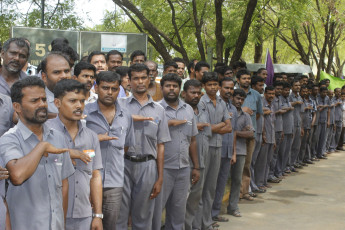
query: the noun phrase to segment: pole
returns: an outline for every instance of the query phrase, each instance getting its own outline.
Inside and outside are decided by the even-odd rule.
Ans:
[[[45,0],[41,0],[41,28],[44,28],[44,12]]]

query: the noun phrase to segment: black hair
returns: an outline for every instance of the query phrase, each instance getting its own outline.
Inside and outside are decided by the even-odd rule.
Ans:
[[[274,86],[268,86],[266,87],[264,92],[267,93],[269,91],[274,91],[275,90]]]
[[[123,54],[120,52],[116,50],[112,50],[108,52],[106,56],[106,62],[110,61],[109,60],[109,57],[112,55],[117,55],[121,56],[121,59],[123,59]]]
[[[69,59],[75,62],[75,61],[79,60],[79,56],[77,52],[70,46],[68,44],[62,43],[57,43],[53,45],[51,51],[59,51],[63,53],[69,57]]]
[[[230,81],[234,83],[235,84],[234,80],[232,78],[228,77],[225,77],[219,81],[219,86],[222,86],[223,82],[229,82]]]
[[[324,79],[324,82],[331,82],[331,80],[329,79]]]
[[[242,70],[237,71],[236,76],[237,79],[240,79],[242,75],[249,75],[250,77],[250,72],[249,71],[245,69],[240,69]]]
[[[144,60],[146,61],[146,57],[144,52],[140,50],[136,50],[130,55],[130,59],[133,63],[134,58],[138,56],[144,56]]]
[[[185,61],[181,58],[179,57],[175,57],[175,59],[174,57],[172,61],[177,62],[175,63],[179,62],[184,64],[185,66]]]
[[[131,80],[132,72],[141,72],[146,70],[148,76],[149,72],[149,68],[144,64],[138,63],[139,64],[134,64],[129,67],[128,75],[130,80]]]
[[[189,76],[191,73],[191,69],[195,69],[195,66],[194,61],[198,59],[194,59],[190,61],[187,67]]]
[[[56,44],[60,44],[58,43],[63,44],[69,45],[69,43],[68,39],[64,38],[55,38],[51,43],[51,47],[52,47]]]
[[[342,86],[341,90],[345,89],[345,85],[343,86]]]
[[[187,80],[184,85],[183,87],[183,91],[187,92],[190,87],[202,87],[202,83],[199,81],[195,79],[190,79],[192,80]]]
[[[260,82],[263,82],[264,84],[265,81],[262,77],[254,75],[253,77],[252,75],[251,82],[251,86],[255,86],[256,85]]]
[[[83,61],[75,65],[74,70],[74,75],[78,77],[82,71],[83,70],[90,70],[94,72],[94,75],[96,75],[96,67],[93,65],[87,62],[83,62]]]
[[[233,94],[233,98],[234,97],[238,95],[241,97],[242,97],[246,98],[247,94],[246,93],[243,89],[235,89]]]
[[[302,89],[310,89],[305,85],[301,86],[300,92]]]
[[[92,57],[96,55],[103,55],[106,60],[106,56],[105,53],[98,51],[92,51],[89,55],[87,61],[89,63],[91,63]]]
[[[261,72],[264,70],[268,70],[265,68],[260,68],[257,70],[257,74],[263,73]]]
[[[129,71],[129,67],[125,66],[121,66],[117,67],[115,72],[120,75],[121,79],[126,76],[127,76]]]
[[[283,86],[283,82],[277,81],[273,83],[274,88],[275,87],[279,86]]]
[[[86,90],[85,85],[76,80],[70,79],[63,79],[58,82],[54,88],[53,92],[54,94],[54,98],[58,98],[63,97],[69,92],[74,92],[78,93],[82,92],[85,95],[87,91]]]
[[[206,62],[204,61],[200,61],[195,65],[194,70],[196,71],[200,71],[202,67],[206,67],[210,69],[210,65]]]
[[[281,71],[280,76],[284,75],[288,76],[288,74],[284,72],[282,72]]]
[[[322,85],[326,85],[326,83],[323,79],[322,81],[320,81],[318,85],[319,85],[320,88],[321,86]]]
[[[14,37],[16,38],[11,38],[5,41],[3,45],[2,49],[5,53],[9,48],[11,43],[15,43],[18,47],[24,48],[23,47],[27,48],[28,52],[27,54],[27,58],[29,58],[30,54],[30,48],[28,44],[25,40],[24,38],[18,38]]]
[[[205,72],[203,75],[201,82],[204,84],[205,84],[210,81],[214,81],[218,82],[218,78],[217,73],[213,72]]]
[[[325,87],[321,87],[319,92],[321,93],[322,92],[326,90],[326,91],[329,90]]]
[[[23,96],[23,91],[22,93],[23,88],[29,87],[33,87],[36,86],[45,89],[45,85],[43,81],[39,78],[35,76],[31,76],[27,77],[14,83],[11,88],[11,96],[12,102],[16,102],[21,103]]]
[[[334,92],[337,90],[342,90],[340,88],[336,88],[335,87]]]
[[[283,89],[287,88],[291,88],[291,87],[290,83],[286,82],[282,82],[283,84]]]
[[[299,80],[296,79],[292,81],[294,82],[291,83],[292,88],[293,87],[295,83],[299,83]]]
[[[99,85],[102,81],[107,82],[116,82],[116,80],[119,84],[120,86],[121,82],[121,78],[119,74],[115,72],[111,71],[102,71],[97,75],[96,80],[96,84]]]
[[[178,67],[177,63],[173,61],[169,61],[165,63],[164,64],[164,72],[168,67],[172,67],[171,66],[177,69]]]
[[[51,52],[41,61],[40,65],[42,72],[47,73],[46,70],[47,72],[47,62],[49,57],[54,56],[59,56],[65,59],[70,66],[70,63],[69,58],[66,56],[67,55],[59,51],[53,51]]]
[[[165,82],[168,81],[170,81],[178,83],[179,87],[180,88],[181,88],[182,80],[176,73],[169,73],[165,75],[164,75],[161,80],[160,83],[163,88]]]
[[[305,78],[309,79],[309,77],[305,75],[301,75],[300,78],[300,80]]]
[[[242,68],[247,69],[246,62],[242,61],[238,60],[240,61],[235,61],[232,66],[233,69]]]

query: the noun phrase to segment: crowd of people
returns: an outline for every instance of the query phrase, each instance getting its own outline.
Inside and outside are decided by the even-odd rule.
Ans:
[[[130,226],[135,230],[184,229],[219,229],[219,222],[229,221],[226,217],[220,215],[223,197],[230,178],[230,191],[227,207],[227,213],[236,217],[242,217],[238,204],[241,198],[252,202],[259,193],[264,193],[271,187],[270,183],[281,183],[286,176],[318,161],[327,159],[327,154],[343,149],[345,118],[345,87],[329,90],[330,80],[325,80],[318,83],[304,75],[280,73],[274,76],[273,85],[266,85],[267,71],[264,67],[253,74],[247,70],[245,62],[239,61],[230,67],[218,62],[213,72],[207,62],[194,60],[187,64],[178,57],[164,64],[163,76],[158,84],[158,64],[146,59],[145,52],[138,50],[130,55],[130,67],[122,66],[123,54],[115,50],[105,53],[94,51],[79,61],[77,53],[72,49],[66,39],[58,38],[52,41],[52,50],[37,67],[38,73],[30,76],[25,73],[30,52],[30,42],[23,38],[12,38],[4,42],[1,53],[2,63],[0,75],[0,212],[0,229],[68,229],[126,230]]]

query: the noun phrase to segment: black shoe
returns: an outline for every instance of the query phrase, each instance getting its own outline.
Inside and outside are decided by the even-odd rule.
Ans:
[[[301,162],[300,165],[304,166],[308,166],[307,163]]]
[[[298,173],[299,171],[294,168],[292,168],[291,171],[292,172]]]
[[[294,163],[294,168],[302,168],[304,167],[299,164],[297,162],[295,165]]]
[[[258,188],[258,189],[253,190],[253,193],[265,193],[266,191],[267,190],[263,189]]]
[[[305,160],[304,162],[307,164],[314,164],[314,162],[310,160]]]
[[[345,151],[345,149],[341,147],[342,148],[336,148],[336,149],[341,151]]]
[[[327,157],[323,156],[319,156],[316,158],[321,159],[329,159]]]

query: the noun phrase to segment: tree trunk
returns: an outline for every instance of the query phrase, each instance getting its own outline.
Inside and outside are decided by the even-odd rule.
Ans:
[[[215,7],[216,21],[215,33],[216,39],[216,50],[217,62],[223,62],[223,47],[225,40],[222,29],[223,29],[222,20],[223,22],[222,11],[222,5],[224,1],[225,0],[214,0]]]

